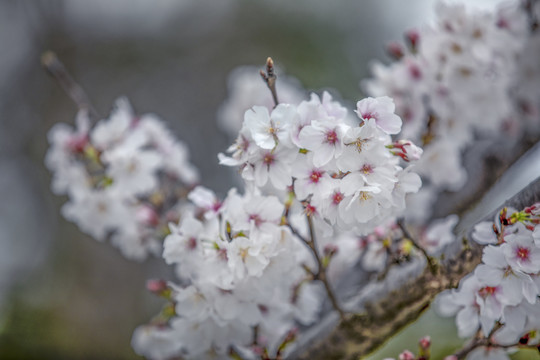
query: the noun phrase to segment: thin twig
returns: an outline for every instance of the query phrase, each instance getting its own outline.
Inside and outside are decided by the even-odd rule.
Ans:
[[[303,236],[300,234],[298,230],[291,225],[288,219],[286,225],[296,237],[297,237],[311,249],[311,246],[309,245],[309,241]]]
[[[345,312],[341,308],[338,303],[337,299],[328,281],[326,274],[326,269],[322,263],[320,255],[316,245],[315,234],[312,218],[313,217],[307,214],[308,226],[309,226],[310,238],[307,243],[311,249],[314,256],[316,260],[318,266],[318,270],[314,278],[319,280],[323,283],[329,298],[335,310],[337,310],[340,316],[341,320],[345,320]]]
[[[429,255],[425,249],[419,244],[418,244],[408,231],[404,223],[403,219],[399,219],[397,222],[398,225],[402,231],[405,238],[407,238],[412,244],[412,245],[420,251],[426,259],[428,263],[428,265],[432,274],[436,274],[438,270],[438,265],[435,259]]]
[[[493,343],[487,338],[482,338],[478,339],[475,339],[465,347],[453,355],[458,359],[456,360],[461,360],[466,359],[470,352],[480,347],[494,348],[507,349],[511,348],[528,349],[536,349],[539,347],[536,345],[530,345],[517,343],[513,344],[505,345]]]
[[[270,56],[269,58],[268,56],[266,63],[266,72],[261,70],[260,74],[263,80],[267,85],[271,92],[273,99],[274,103],[274,107],[276,107],[279,103],[276,90],[276,81],[277,77],[274,71],[274,65],[273,61]]]
[[[41,55],[41,63],[47,71],[59,84],[68,95],[75,103],[79,110],[84,110],[88,111],[90,115],[99,119],[99,115],[91,103],[87,95],[83,89],[71,76],[65,67],[53,51],[47,51]]]

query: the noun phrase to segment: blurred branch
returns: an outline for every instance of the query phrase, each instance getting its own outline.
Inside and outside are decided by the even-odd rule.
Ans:
[[[76,104],[79,110],[87,110],[91,116],[99,118],[99,115],[91,103],[87,95],[83,89],[71,76],[63,64],[58,58],[54,52],[50,51],[47,51],[41,55],[41,63],[49,74],[56,80],[66,93]]]

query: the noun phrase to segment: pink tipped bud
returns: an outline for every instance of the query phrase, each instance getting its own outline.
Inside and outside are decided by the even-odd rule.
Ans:
[[[154,208],[148,205],[143,205],[138,208],[136,212],[136,218],[139,223],[149,226],[154,227],[158,225],[159,223],[159,217],[157,213],[154,209]]]
[[[411,351],[407,350],[404,350],[399,356],[399,360],[415,360],[415,356]]]
[[[332,244],[326,244],[324,248],[324,255],[330,257],[331,257],[337,253],[338,252],[338,248],[336,245]]]
[[[416,52],[419,43],[420,37],[420,36],[419,32],[415,29],[411,29],[405,33],[405,38],[412,52]]]
[[[158,279],[154,279],[152,280],[148,280],[146,284],[147,290],[148,290],[153,293],[160,295],[164,291],[168,289],[168,285],[167,285],[166,281]]]
[[[392,145],[388,146],[391,149],[395,149],[392,152],[393,155],[401,157],[405,161],[409,162],[410,161],[414,161],[419,160],[423,152],[424,151],[409,140],[400,140],[393,143]]]
[[[447,356],[443,359],[446,360],[458,360],[458,357],[455,355],[450,355],[448,356]]]
[[[396,42],[393,42],[389,43],[386,50],[389,55],[396,60],[397,60],[401,59],[404,55],[404,49],[402,45],[400,43]]]
[[[420,347],[425,350],[429,348],[431,344],[431,341],[430,336],[426,336],[422,338],[421,338],[419,342]]]
[[[84,152],[84,150],[89,141],[88,139],[88,135],[86,134],[77,134],[70,137],[66,145],[70,152],[75,153],[80,153]]]

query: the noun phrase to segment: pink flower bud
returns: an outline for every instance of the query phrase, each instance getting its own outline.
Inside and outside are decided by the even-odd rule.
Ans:
[[[404,51],[403,47],[400,43],[394,42],[390,42],[387,47],[387,51],[390,56],[396,60],[398,60],[403,57],[404,53]]]
[[[338,247],[333,244],[326,244],[324,248],[324,255],[327,256],[331,257],[337,253],[338,251]]]
[[[73,153],[81,153],[85,150],[84,149],[88,143],[88,135],[86,134],[78,134],[71,136],[66,144],[69,150]]]
[[[157,213],[154,209],[154,208],[148,205],[142,205],[137,209],[136,214],[136,218],[138,222],[148,226],[154,227],[158,225],[159,223],[159,217]]]
[[[411,29],[405,33],[405,37],[410,47],[411,51],[416,52],[417,48],[419,42],[420,36],[419,32],[415,29]]]
[[[419,342],[420,347],[425,350],[429,348],[431,344],[431,341],[430,336],[426,336],[422,338],[421,338]]]
[[[146,284],[147,289],[151,292],[159,295],[160,294],[164,291],[168,289],[168,285],[167,285],[166,281],[158,279],[154,279],[152,280],[148,280]]]
[[[407,350],[404,350],[399,356],[399,360],[415,360],[415,356],[411,351]]]

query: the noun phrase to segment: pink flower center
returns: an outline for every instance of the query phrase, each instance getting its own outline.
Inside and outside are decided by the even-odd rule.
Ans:
[[[254,221],[256,227],[259,227],[263,222],[263,221],[258,214],[252,214],[249,216],[249,220],[252,221]]]
[[[422,77],[422,73],[419,67],[415,64],[410,64],[408,69],[411,76],[414,80],[420,80]]]
[[[371,112],[364,112],[366,113],[362,113],[362,118],[365,120],[372,119],[376,119],[376,114]]]
[[[196,238],[192,237],[188,239],[187,246],[189,250],[194,250],[197,246],[197,242]]]
[[[333,195],[332,200],[333,204],[337,205],[342,201],[344,197],[342,193],[340,192],[335,192]]]
[[[271,165],[275,160],[275,158],[273,154],[269,153],[266,153],[263,159],[263,163],[267,165]]]
[[[84,149],[88,142],[88,136],[85,134],[81,135],[73,135],[69,140],[67,144],[68,149],[72,152],[75,153],[81,153],[85,150]]]
[[[524,260],[528,260],[529,258],[530,252],[529,248],[522,247],[518,247],[516,250],[516,255],[519,259]]]
[[[318,182],[321,177],[323,173],[324,172],[322,172],[318,170],[312,170],[310,177],[311,182],[314,183],[318,183]]]
[[[373,168],[370,164],[366,164],[361,168],[361,172],[362,172],[367,175],[368,174],[374,173],[373,172]]]
[[[338,138],[336,132],[333,130],[331,130],[326,133],[326,142],[331,144],[335,144],[337,142]]]
[[[312,205],[311,204],[307,204],[305,208],[305,212],[307,216],[311,216],[316,213],[316,208]]]
[[[494,295],[497,289],[496,287],[487,286],[482,288],[478,291],[478,294],[483,298]]]

